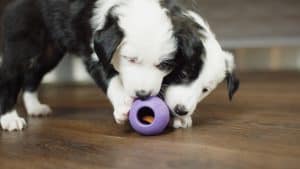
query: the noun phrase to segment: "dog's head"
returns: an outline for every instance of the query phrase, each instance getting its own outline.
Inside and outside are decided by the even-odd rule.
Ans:
[[[203,19],[193,12],[181,13],[190,24],[178,25],[174,25],[183,30],[181,34],[177,34],[177,38],[179,42],[178,52],[177,53],[176,58],[181,58],[183,61],[177,68],[163,80],[167,87],[162,90],[163,92],[164,98],[175,116],[180,116],[189,115],[193,113],[198,103],[213,91],[217,86],[220,83],[225,79],[227,80],[229,100],[231,100],[234,94],[237,90],[239,86],[239,82],[234,73],[234,67],[235,67],[233,54],[223,51],[209,27],[203,20]],[[199,48],[195,51],[195,46]],[[197,27],[193,24],[199,25]],[[197,33],[190,33],[195,32]]]
[[[125,90],[130,96],[135,97],[145,98],[145,97],[157,95],[160,90],[163,78],[172,71],[175,66],[175,52],[177,47],[177,43],[173,31],[173,27],[169,17],[158,2],[145,0],[132,0],[114,7],[109,11],[103,29],[96,32],[94,39],[94,48],[100,60],[106,64],[113,64],[115,68],[119,73]]]

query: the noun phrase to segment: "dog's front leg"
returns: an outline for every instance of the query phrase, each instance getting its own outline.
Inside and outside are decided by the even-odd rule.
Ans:
[[[111,79],[107,89],[107,93],[106,93],[114,108],[114,113],[113,113],[116,123],[120,124],[124,124],[128,119],[128,114],[130,109],[133,102],[133,99],[125,92],[120,78],[119,75],[117,75]]]
[[[132,104],[133,100],[124,90],[121,80],[118,73],[111,64],[105,64],[95,59],[96,55],[94,52],[90,57],[86,58],[84,58],[84,62],[87,70],[96,83],[105,93],[108,97],[113,106],[114,110],[114,116],[115,120],[118,124],[122,124],[127,121],[130,108]]]

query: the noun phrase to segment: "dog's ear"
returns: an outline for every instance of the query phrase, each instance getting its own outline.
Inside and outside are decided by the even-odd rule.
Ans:
[[[198,27],[196,27],[185,25],[181,25],[180,27],[175,34],[175,36],[177,39],[178,44],[178,48],[180,51],[181,57],[184,56],[184,58],[188,60],[192,60],[196,58],[200,58],[200,57],[204,52],[204,47],[202,42],[200,38],[201,34],[197,31],[199,30]]]
[[[236,76],[234,72],[235,66],[234,62],[234,58],[232,54],[228,52],[224,51],[225,58],[226,70],[226,77],[227,85],[229,100],[232,100],[233,96],[239,88],[240,84],[240,82],[238,78]]]
[[[121,29],[118,24],[118,20],[115,16],[110,15],[108,17],[107,15],[105,26],[100,30],[95,33],[94,40],[94,49],[99,58],[100,62],[101,62],[105,65],[110,63],[114,54],[116,50],[120,44],[124,36],[123,32]]]
[[[183,73],[186,77],[187,82],[189,82],[197,78],[199,75],[203,66],[204,62],[205,51],[203,43],[201,39],[201,35],[199,31],[198,27],[194,27],[192,22],[184,22],[187,24],[183,25],[175,25],[177,26],[177,30],[176,31],[175,36],[177,40],[178,49],[175,57],[177,65],[178,73],[179,74]]]
[[[228,73],[226,76],[227,85],[229,100],[232,100],[233,96],[235,93],[239,88],[240,83],[238,79],[235,75],[234,73]]]

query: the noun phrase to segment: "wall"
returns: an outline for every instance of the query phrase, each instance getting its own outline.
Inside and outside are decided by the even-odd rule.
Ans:
[[[300,11],[300,0],[228,0],[224,1],[216,0],[180,0],[192,9],[198,12],[207,19],[218,38],[221,42],[222,46],[231,50],[236,56],[237,64],[239,71],[263,71],[300,70]],[[79,58],[74,56],[67,56],[55,71],[48,75],[45,79],[46,82],[59,82],[66,83],[76,81],[82,83],[90,83],[91,80],[85,71]],[[0,11],[2,12],[4,7],[10,0],[0,0]],[[1,40],[1,32],[0,37]]]

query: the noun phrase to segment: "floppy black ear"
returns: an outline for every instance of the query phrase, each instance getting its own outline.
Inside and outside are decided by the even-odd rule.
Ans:
[[[189,83],[196,79],[199,75],[203,66],[204,62],[203,61],[203,56],[205,56],[205,51],[204,46],[201,39],[201,35],[198,28],[193,26],[193,21],[192,23],[191,21],[184,25],[175,25],[179,28],[175,34],[176,39],[177,37],[177,41],[178,49],[175,58],[176,59],[177,67],[174,69],[178,71],[177,74],[176,72],[177,76],[182,73],[184,78],[177,79],[181,81],[178,83]]]
[[[94,49],[99,58],[100,62],[101,62],[105,65],[109,64],[110,63],[114,53],[121,42],[124,36],[124,35],[121,29],[118,25],[118,20],[117,18],[110,15],[107,17],[105,25],[103,29],[96,32],[94,38]]]
[[[229,100],[232,100],[233,96],[235,93],[239,88],[240,83],[238,78],[236,77],[234,73],[228,73],[226,77],[227,85]]]
[[[178,38],[178,45],[181,50],[181,54],[188,60],[192,60],[196,58],[200,58],[200,57],[204,51],[204,47],[202,41],[198,39],[198,35],[197,34],[193,34],[187,33],[186,34],[181,36],[177,36]]]
[[[187,17],[181,9],[181,8],[175,5],[170,1],[166,0],[167,5],[166,6],[169,11],[169,15],[173,24],[174,28],[174,36],[177,41],[177,50],[175,56],[175,61],[176,65],[174,70],[168,75],[164,79],[164,84],[188,84],[195,80],[199,75],[203,66],[204,61],[203,57],[205,56],[205,49],[202,40],[206,37],[199,31],[203,28],[198,24],[191,18]]]
[[[185,59],[192,60],[196,58],[200,58],[201,55],[205,52],[202,40],[203,36],[199,31],[201,29],[200,25],[198,25],[193,21],[188,18],[185,18],[184,21],[177,21],[178,22],[177,24],[175,20],[175,36],[177,39],[178,47],[180,51],[181,55],[183,55]]]

